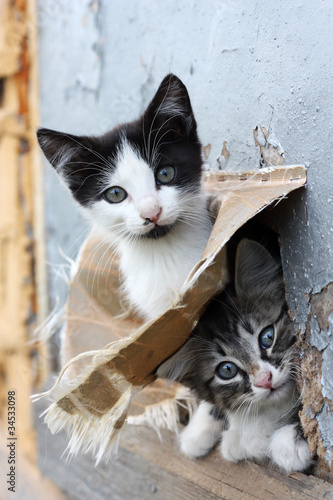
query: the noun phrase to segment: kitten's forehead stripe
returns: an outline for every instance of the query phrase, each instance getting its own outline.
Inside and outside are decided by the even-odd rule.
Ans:
[[[218,353],[222,356],[226,356],[226,352],[225,351],[222,347],[217,340],[214,343],[216,347]]]
[[[284,303],[281,308],[280,313],[278,317],[275,322],[276,323],[277,323],[282,319],[284,318],[286,314],[288,314],[287,304],[285,303]]]

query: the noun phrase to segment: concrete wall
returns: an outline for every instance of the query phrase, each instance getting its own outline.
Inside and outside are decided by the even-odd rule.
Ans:
[[[283,261],[290,306],[302,328],[304,348],[303,369],[308,378],[304,396],[305,408],[303,418],[313,430],[309,440],[312,446],[319,444],[323,470],[330,467],[333,447],[332,403],[333,399],[332,322],[332,287],[326,287],[333,279],[333,172],[331,163],[333,94],[332,33],[332,0],[212,0],[205,2],[198,0],[126,0],[85,0],[69,2],[62,0],[39,1],[41,114],[43,126],[74,133],[100,134],[118,122],[134,118],[142,111],[165,74],[171,71],[178,75],[188,87],[203,144],[212,144],[208,160],[209,168],[244,169],[259,167],[262,159],[254,138],[254,130],[260,124],[270,132],[269,141],[284,158],[286,164],[304,163],[308,168],[308,188],[293,198],[276,217],[281,236]],[[68,195],[49,167],[45,172],[46,214],[49,261],[59,263],[59,244],[65,254],[73,256],[82,240],[85,227]],[[65,294],[61,280],[52,280],[50,290],[53,301],[56,291]],[[259,133],[258,141],[263,142],[263,135]]]

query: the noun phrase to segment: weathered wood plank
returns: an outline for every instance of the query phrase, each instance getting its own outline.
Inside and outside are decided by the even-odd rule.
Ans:
[[[32,42],[36,43],[37,32],[28,29],[28,25],[33,22],[33,18],[28,12],[28,2],[31,10],[35,0],[8,0],[0,2],[0,75],[1,79],[0,94],[1,107],[0,114],[0,176],[2,180],[0,184],[0,373],[1,377],[0,392],[0,429],[4,437],[1,441],[0,457],[1,461],[0,472],[1,499],[14,494],[7,491],[6,474],[9,470],[6,440],[8,435],[7,424],[7,391],[15,391],[16,396],[15,417],[15,436],[18,440],[16,469],[17,479],[20,485],[20,492],[17,498],[46,498],[45,491],[52,491],[50,482],[41,490],[42,479],[36,468],[37,461],[35,431],[33,427],[30,396],[33,387],[39,379],[41,371],[37,366],[35,352],[43,354],[42,359],[46,359],[46,347],[38,345],[34,346],[28,345],[29,334],[33,326],[36,310],[35,276],[34,271],[35,256],[34,251],[37,245],[43,245],[34,232],[34,198],[36,186],[36,177],[41,175],[32,162],[31,152],[37,146],[33,146],[36,122],[32,122],[30,98],[37,90],[36,84],[30,79],[30,47]],[[44,373],[47,372],[45,363]]]
[[[108,465],[102,464],[95,467],[92,458],[87,456],[78,456],[67,463],[61,456],[66,447],[67,441],[65,434],[52,436],[44,425],[39,421],[37,425],[39,440],[39,455],[41,470],[56,483],[70,499],[111,500],[191,500],[195,499],[252,500],[287,500],[291,499],[304,500],[333,499],[333,486],[315,477],[302,474],[285,475],[267,468],[249,462],[236,465],[221,459],[217,450],[205,458],[191,461],[179,453],[174,435],[166,431],[162,432],[163,442],[161,443],[155,432],[146,428],[127,426],[122,434],[118,456],[113,458]],[[40,411],[46,403],[41,401],[38,405]]]
[[[8,77],[16,73],[20,70],[20,65],[21,45],[26,32],[26,24],[24,19],[19,16],[15,16],[15,7],[14,2],[0,1],[0,23],[1,27],[0,34],[0,78]]]

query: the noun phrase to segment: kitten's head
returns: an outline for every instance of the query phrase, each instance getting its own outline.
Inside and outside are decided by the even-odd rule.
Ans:
[[[37,134],[39,143],[46,157],[70,189],[74,197],[86,210],[98,227],[113,235],[114,239],[133,236],[151,238],[157,238],[165,235],[180,221],[190,223],[194,220],[191,212],[201,205],[200,184],[202,166],[201,147],[197,133],[197,127],[186,88],[176,76],[170,74],[165,77],[143,115],[137,120],[119,126],[100,137],[76,136],[41,128]]]
[[[199,397],[216,405],[222,410],[235,410],[242,405],[275,403],[289,397],[294,389],[295,352],[293,346],[296,340],[293,324],[289,318],[284,296],[284,288],[279,266],[263,246],[254,241],[243,239],[237,247],[235,277],[234,284],[212,300],[189,340],[178,353],[160,367],[158,372],[159,376],[179,381],[193,389]]]

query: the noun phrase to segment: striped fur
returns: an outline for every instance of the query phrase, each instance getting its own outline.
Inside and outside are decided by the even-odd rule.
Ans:
[[[237,249],[234,283],[213,299],[185,346],[159,369],[159,375],[182,383],[191,389],[203,401],[181,437],[181,447],[184,453],[192,457],[200,456],[208,452],[222,436],[221,452],[223,457],[236,462],[243,459],[250,459],[262,462],[270,459],[272,463],[288,473],[294,470],[303,470],[311,464],[311,458],[307,443],[303,438],[299,439],[299,418],[300,400],[296,385],[297,353],[295,346],[296,338],[293,325],[288,314],[280,268],[265,248],[256,242],[243,239]],[[280,438],[275,439],[278,431]]]

